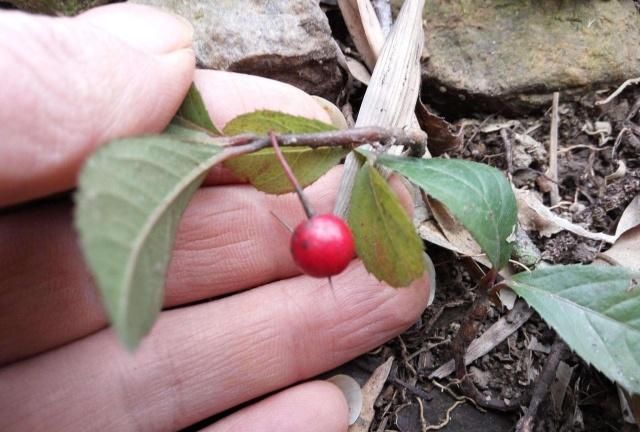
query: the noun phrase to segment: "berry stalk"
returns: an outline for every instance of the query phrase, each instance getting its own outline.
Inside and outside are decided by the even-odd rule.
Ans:
[[[281,165],[287,177],[292,184],[299,198],[308,219],[311,219],[315,213],[303,192],[302,188],[286,160],[279,146],[277,137],[273,131],[269,131],[269,137],[277,158]]]

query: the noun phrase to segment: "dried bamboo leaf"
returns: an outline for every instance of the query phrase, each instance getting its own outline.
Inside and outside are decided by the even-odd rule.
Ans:
[[[422,11],[424,4],[424,0],[406,0],[398,16],[397,21],[384,44],[379,58],[373,73],[369,87],[364,97],[356,124],[358,126],[375,125],[389,127],[406,127],[410,125],[419,91],[420,81],[420,60],[424,39],[422,27]]]
[[[422,24],[422,10],[424,6],[424,0],[407,0],[403,5],[395,24],[384,44],[379,58],[374,70],[356,122],[356,126],[374,125],[388,127],[412,127],[417,126],[414,110],[418,96],[420,83],[420,61],[424,39]],[[347,214],[351,193],[359,163],[354,155],[350,154],[347,158],[344,172],[334,212],[343,217]],[[399,149],[394,149],[393,153],[397,153]]]
[[[338,0],[338,4],[348,30],[357,49],[367,66],[372,70],[376,63],[384,38],[381,27],[373,10],[373,20],[368,15],[366,6],[361,8],[360,3],[370,3],[367,1],[363,2],[360,0]],[[368,29],[365,29],[365,22],[367,23]]]

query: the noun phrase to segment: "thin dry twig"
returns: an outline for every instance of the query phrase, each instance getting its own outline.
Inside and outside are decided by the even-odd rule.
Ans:
[[[403,389],[407,390],[415,396],[422,399],[427,402],[431,402],[432,398],[426,391],[414,385],[412,385],[401,380],[394,375],[388,379],[392,384]]]
[[[478,286],[477,297],[467,312],[453,341],[452,346],[452,352],[455,362],[456,379],[463,379],[466,374],[465,353],[471,342],[475,339],[481,324],[486,317],[488,311],[487,300],[488,289],[494,285],[497,274],[497,270],[491,269],[481,280]]]
[[[501,139],[502,138],[505,150],[505,156],[507,164],[507,171],[510,179],[513,173],[513,166],[512,147],[512,143],[508,135],[508,132],[506,128],[500,130]]]
[[[640,82],[640,77],[636,77],[638,78],[634,78],[626,80],[623,84],[619,86],[617,90],[616,90],[604,100],[595,102],[596,105],[601,105],[606,104],[610,102],[621,93],[627,87],[631,85],[639,84]]]
[[[424,416],[424,408],[423,403],[421,398],[415,398],[418,403],[420,412],[420,416],[421,430],[423,431],[427,430],[427,422]]]
[[[516,432],[532,432],[535,420],[539,407],[544,400],[548,392],[550,386],[555,376],[558,365],[563,356],[567,350],[567,346],[560,338],[556,337],[542,372],[535,387],[529,406],[526,413],[518,422],[516,426]]]
[[[559,93],[554,91],[553,96],[551,126],[550,135],[549,166],[550,176],[554,182],[551,184],[550,199],[551,205],[555,205],[560,201],[558,183],[558,164],[557,160],[558,154],[558,130],[559,116],[558,112],[559,102]]]

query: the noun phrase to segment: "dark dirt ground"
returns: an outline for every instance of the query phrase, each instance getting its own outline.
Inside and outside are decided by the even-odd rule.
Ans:
[[[437,287],[435,301],[411,329],[382,347],[339,368],[364,383],[376,367],[393,355],[395,362],[386,384],[376,402],[376,415],[370,431],[420,432],[425,430],[462,431],[512,431],[522,415],[546,360],[548,351],[555,339],[555,333],[536,314],[506,340],[470,365],[466,370],[475,375],[476,386],[483,394],[505,401],[522,401],[521,408],[509,413],[492,411],[482,412],[468,401],[453,408],[449,422],[445,420],[456,399],[440,387],[449,387],[453,395],[460,394],[452,377],[436,382],[427,378],[431,372],[452,358],[451,342],[474,299],[478,279],[470,274],[462,259],[449,251],[427,243],[427,249],[436,267]],[[594,102],[605,98],[614,88],[587,93],[579,100],[563,101],[560,93],[559,124],[558,180],[561,202],[554,211],[594,232],[613,233],[623,210],[640,191],[640,89],[630,87],[609,104],[597,106]],[[449,118],[456,126],[464,126],[464,145],[447,156],[482,162],[498,168],[511,177],[514,186],[544,193],[545,205],[550,205],[548,192],[552,181],[545,175],[547,169],[551,110],[533,112],[525,116],[505,118],[498,114],[479,113],[465,118]],[[563,404],[556,408],[548,396],[537,413],[535,431],[633,431],[635,427],[624,423],[615,385],[572,353],[562,359],[565,365],[573,369]],[[551,263],[590,263],[608,245],[563,231],[548,238],[529,233],[545,260]],[[529,149],[529,160],[524,163],[518,159],[522,154],[514,137],[515,133],[525,134],[537,141],[541,148]],[[339,18],[329,13],[336,38],[347,46],[351,44]],[[507,312],[500,307],[492,306],[479,334]],[[362,89],[354,88],[348,99],[356,109],[361,99]],[[503,125],[509,121],[506,133],[481,131],[491,125]],[[602,134],[592,133],[596,126],[611,128]],[[422,94],[423,100],[428,104],[429,94]],[[540,348],[531,346],[532,339]]]
[[[612,233],[622,212],[640,189],[640,131],[639,124],[640,90],[628,90],[608,106],[598,107],[593,102],[604,97],[593,94],[580,101],[560,104],[559,147],[559,184],[562,203],[555,211],[570,216],[573,221],[584,223],[588,230]],[[423,426],[441,424],[455,399],[440,389],[427,375],[451,358],[451,342],[474,298],[478,280],[470,275],[461,259],[445,249],[427,243],[427,249],[434,263],[438,282],[435,302],[425,312],[421,320],[405,333],[379,349],[360,358],[343,368],[363,382],[377,366],[392,355],[396,360],[389,379],[376,404],[377,412],[371,431],[423,431]],[[538,412],[536,431],[629,431],[637,429],[623,422],[615,386],[599,373],[574,355],[569,355],[563,362],[574,368],[561,411],[557,413],[548,397]],[[547,357],[545,353],[527,348],[533,337],[547,349],[553,344],[555,334],[535,313],[528,322],[490,352],[470,365],[467,370],[479,376],[475,381],[481,392],[494,398],[512,401],[529,397]],[[504,141],[499,131],[483,133],[477,131],[484,126],[512,121],[509,133],[523,133],[538,125],[530,136],[548,147],[550,124],[550,110],[519,118],[479,115],[474,124],[465,128],[464,148],[448,155],[490,164],[506,172],[508,168]],[[530,232],[531,238],[541,251],[543,259],[553,263],[589,263],[606,248],[606,244],[583,238],[568,232],[561,232],[545,239]],[[496,431],[512,431],[523,411],[482,413],[469,402],[455,408],[449,422],[441,430],[453,432]],[[529,168],[512,171],[512,180],[515,186],[541,191],[550,183],[544,174],[548,160],[535,157]],[[611,131],[605,143],[598,135],[588,135],[583,128],[596,122],[610,122]],[[480,333],[508,311],[492,307]],[[627,169],[616,178],[608,177],[618,170],[622,162]],[[632,131],[623,133],[614,153],[615,139],[625,127]],[[424,423],[420,417],[420,393],[422,397]],[[449,378],[438,383],[447,387],[453,380]]]

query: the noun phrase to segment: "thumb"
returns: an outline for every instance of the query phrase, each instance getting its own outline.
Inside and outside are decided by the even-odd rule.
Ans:
[[[177,110],[193,78],[195,59],[191,48],[193,29],[184,19],[146,6],[126,4],[116,4],[98,8],[74,18],[54,18],[30,15],[19,12],[0,12],[0,69],[3,79],[0,84],[0,159],[3,163],[0,172],[0,205],[13,204],[73,188],[80,165],[97,146],[116,138],[161,131]]]

